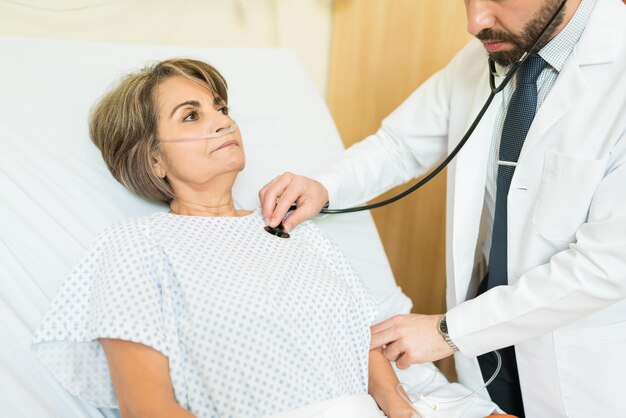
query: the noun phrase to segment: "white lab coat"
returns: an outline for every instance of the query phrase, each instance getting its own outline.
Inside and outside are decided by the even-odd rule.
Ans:
[[[459,380],[469,387],[477,387],[483,382],[475,356],[504,346],[515,345],[525,409],[528,417],[626,417],[626,247],[626,6],[619,0],[598,0],[587,26],[532,123],[513,178],[508,199],[508,286],[498,287],[472,300],[479,280],[474,260],[476,249],[482,246],[479,229],[484,200],[487,162],[495,118],[502,96],[498,95],[469,142],[449,168],[447,195],[447,294],[449,334],[462,352],[455,356]],[[331,207],[340,207],[369,199],[392,187],[424,172],[454,148],[489,94],[486,54],[480,42],[472,41],[443,69],[418,88],[399,108],[386,118],[377,134],[350,148],[329,170],[316,176],[329,190]]]

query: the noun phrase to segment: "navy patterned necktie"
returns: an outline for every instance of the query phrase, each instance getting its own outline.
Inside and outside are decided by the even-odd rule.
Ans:
[[[508,284],[507,265],[507,198],[511,182],[522,147],[528,131],[536,113],[537,103],[537,90],[536,81],[539,75],[545,67],[546,63],[539,55],[532,55],[522,64],[517,72],[516,87],[509,104],[503,127],[499,151],[495,211],[489,262],[489,272],[487,288],[490,289],[496,286]]]

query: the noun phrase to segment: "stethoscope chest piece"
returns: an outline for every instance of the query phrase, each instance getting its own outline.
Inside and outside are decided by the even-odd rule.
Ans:
[[[283,238],[289,238],[290,236],[286,231],[285,233],[282,223],[275,227],[273,227],[269,226],[269,225],[264,228],[267,232],[278,237]]]

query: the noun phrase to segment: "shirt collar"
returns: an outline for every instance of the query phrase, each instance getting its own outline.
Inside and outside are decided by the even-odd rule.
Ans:
[[[597,0],[582,0],[573,17],[563,29],[546,45],[538,53],[548,64],[558,72],[560,72],[567,58],[573,50],[576,44],[580,38],[584,30]]]
[[[563,29],[547,44],[538,53],[547,63],[547,64],[558,72],[560,72],[567,58],[580,38],[584,30],[595,5],[597,0],[582,0],[573,17]],[[496,63],[495,66],[497,75],[504,76],[508,71],[511,66],[502,66]]]

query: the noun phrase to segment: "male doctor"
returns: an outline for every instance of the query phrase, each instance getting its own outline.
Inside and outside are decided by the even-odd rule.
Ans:
[[[567,0],[565,7],[530,58],[520,67],[512,83],[495,99],[470,140],[448,169],[447,206],[447,313],[443,315],[399,315],[372,327],[372,347],[383,347],[385,355],[401,368],[454,355],[460,382],[478,388],[495,370],[494,350],[500,351],[504,365],[488,392],[505,411],[523,417],[626,417],[626,169],[626,7],[621,0]],[[378,132],[348,149],[339,160],[313,179],[286,173],[273,180],[259,192],[267,224],[276,226],[294,201],[299,207],[283,223],[288,230],[317,213],[328,202],[333,209],[361,203],[428,170],[454,148],[489,94],[487,54],[495,61],[501,74],[522,55],[560,4],[561,0],[465,0],[469,32],[476,37],[447,66],[429,79],[383,122]]]

